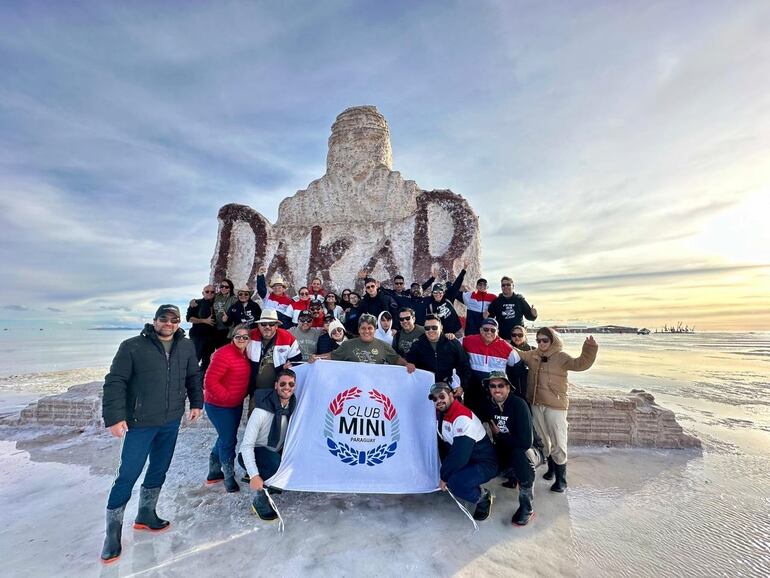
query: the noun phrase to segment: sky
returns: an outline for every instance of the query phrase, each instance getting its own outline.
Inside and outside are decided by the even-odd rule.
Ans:
[[[7,2],[0,4],[0,255],[6,294],[0,309],[0,325],[54,327],[137,326],[150,318],[160,302],[186,303],[207,282],[216,239],[218,208],[232,202],[251,206],[274,222],[279,202],[324,174],[327,141],[334,118],[349,106],[375,104],[390,124],[394,168],[426,190],[448,188],[466,197],[481,218],[482,268],[495,291],[504,273],[540,312],[538,323],[579,324],[610,323],[652,328],[682,321],[701,330],[770,330],[770,37],[770,5],[766,2],[541,2],[499,1],[455,2],[430,2]]]

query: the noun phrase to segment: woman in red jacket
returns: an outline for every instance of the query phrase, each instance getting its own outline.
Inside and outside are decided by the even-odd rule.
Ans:
[[[245,323],[234,327],[232,341],[215,352],[205,376],[204,405],[207,416],[216,429],[218,436],[210,455],[207,483],[211,484],[224,480],[226,491],[230,493],[240,491],[235,476],[234,469],[235,451],[237,443],[237,432],[243,411],[243,401],[247,393],[250,374],[250,364],[245,352],[249,341],[249,331]]]

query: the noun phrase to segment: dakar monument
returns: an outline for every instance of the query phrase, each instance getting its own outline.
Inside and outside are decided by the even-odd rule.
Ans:
[[[267,266],[267,279],[280,274],[295,291],[315,277],[321,278],[325,288],[337,291],[354,287],[359,271],[366,270],[376,279],[387,280],[400,273],[408,283],[426,281],[434,266],[451,279],[466,265],[468,283],[473,284],[480,275],[480,236],[478,218],[466,200],[449,190],[425,191],[393,169],[392,152],[387,121],[373,105],[347,108],[335,119],[329,139],[326,174],[280,203],[275,225],[248,206],[237,204],[223,205],[218,214],[218,238],[211,264],[211,281],[230,278],[237,287],[255,287],[257,271]]]

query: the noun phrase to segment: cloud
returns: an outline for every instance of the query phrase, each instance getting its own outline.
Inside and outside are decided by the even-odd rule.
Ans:
[[[46,309],[49,311],[59,313],[61,313],[65,311],[62,309],[57,308],[53,307],[47,307]]]
[[[13,311],[28,311],[29,309],[28,307],[24,305],[13,304],[9,304],[1,307],[3,309]]]

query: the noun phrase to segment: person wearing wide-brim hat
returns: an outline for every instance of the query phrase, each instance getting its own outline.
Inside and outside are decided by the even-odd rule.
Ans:
[[[250,401],[249,406],[249,414],[254,408],[254,392],[259,389],[273,389],[277,373],[282,368],[290,369],[293,363],[302,361],[302,354],[298,343],[293,335],[288,331],[280,327],[279,314],[273,309],[264,309],[256,323],[257,327],[250,332],[250,339],[246,354],[252,365],[252,374],[250,379],[249,388]]]
[[[287,293],[288,286],[283,278],[279,275],[274,275],[270,281],[271,290],[269,294],[265,277],[266,267],[260,267],[257,278],[257,292],[262,299],[264,308],[275,310],[284,329],[288,329],[293,326],[292,317],[292,308],[293,300]]]
[[[533,488],[535,477],[535,468],[542,460],[542,455],[532,448],[533,442],[531,413],[526,401],[511,392],[511,384],[504,371],[491,371],[483,381],[484,388],[488,390],[489,397],[486,397],[479,416],[482,421],[488,424],[495,443],[495,448],[501,472],[509,478],[504,487],[515,487],[518,482],[519,489],[519,507],[513,515],[512,523],[516,525],[526,525],[533,515]]]
[[[242,324],[244,324],[252,328],[261,315],[261,307],[251,299],[253,292],[247,287],[241,287],[236,290],[237,302],[231,306],[223,317],[224,322],[231,327]]]

